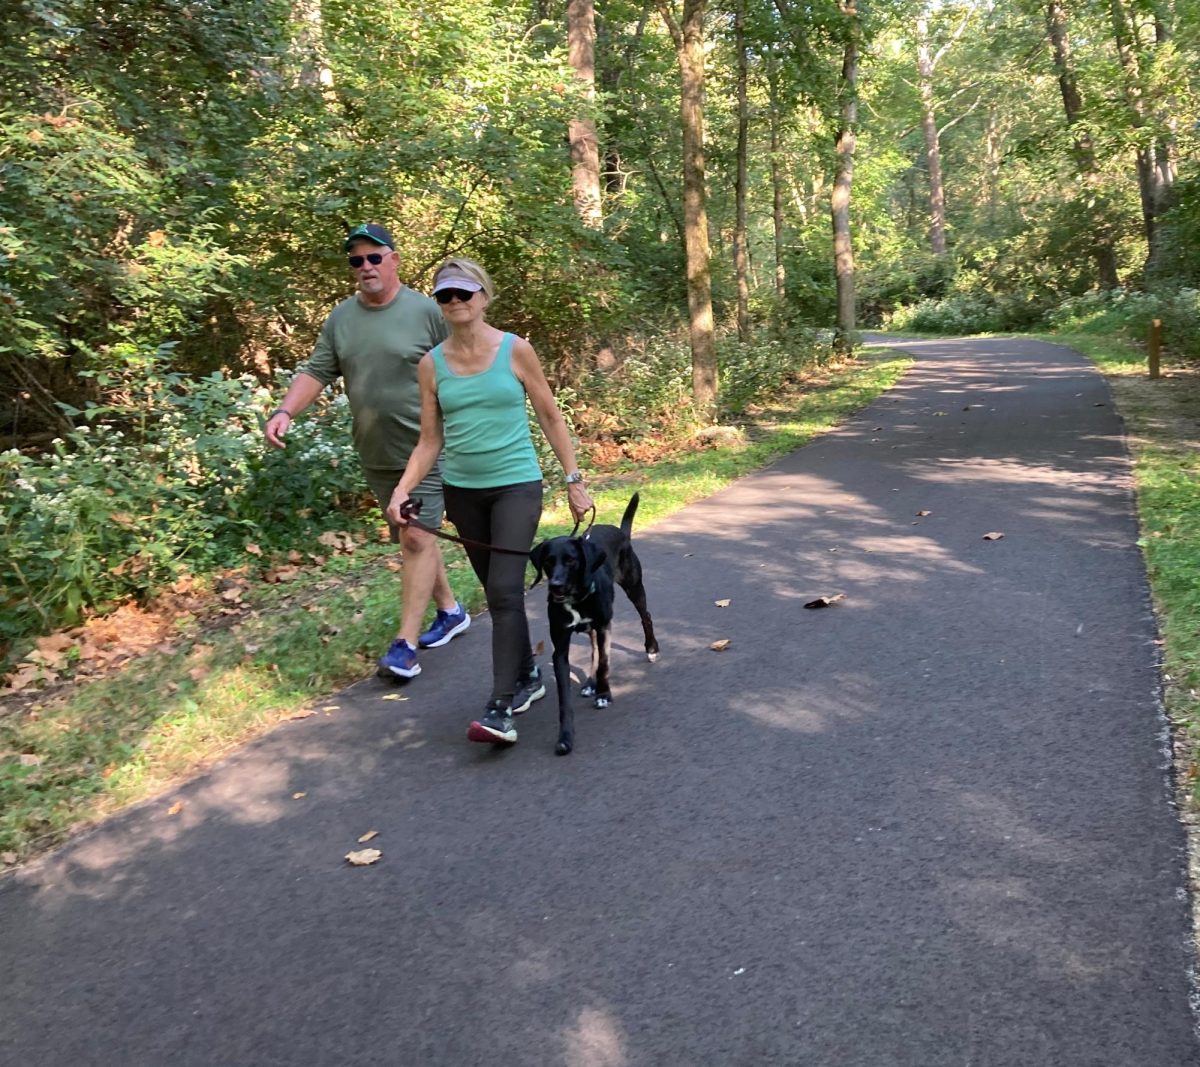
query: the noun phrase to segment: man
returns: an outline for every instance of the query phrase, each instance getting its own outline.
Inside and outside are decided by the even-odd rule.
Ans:
[[[343,378],[353,418],[352,435],[367,480],[382,509],[386,509],[420,434],[420,398],[417,367],[424,354],[447,336],[447,328],[435,302],[405,286],[398,278],[398,258],[390,232],[373,222],[353,228],[344,244],[358,292],[337,305],[327,318],[310,359],[300,366],[279,408],[267,419],[265,439],[279,449],[292,422],[338,375]],[[416,649],[441,646],[469,627],[471,618],[456,600],[448,582],[438,541],[430,534],[407,524],[401,529],[390,523],[392,543],[400,542],[403,559],[400,632],[379,662],[379,675],[412,678],[421,672]],[[444,509],[440,469],[436,465],[412,495],[422,501],[421,522],[440,527]],[[431,629],[419,633],[426,607],[432,596],[438,609]]]

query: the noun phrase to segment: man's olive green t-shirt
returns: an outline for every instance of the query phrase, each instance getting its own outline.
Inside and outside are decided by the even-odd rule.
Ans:
[[[418,377],[418,363],[427,352],[449,335],[445,322],[435,302],[405,286],[390,303],[377,307],[361,303],[357,294],[339,303],[325,321],[312,355],[298,370],[328,385],[340,375],[344,381],[353,420],[353,442],[365,469],[403,469],[419,437],[421,404]]]

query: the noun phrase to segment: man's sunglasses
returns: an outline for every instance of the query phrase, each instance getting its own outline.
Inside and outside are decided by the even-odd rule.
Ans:
[[[391,253],[382,253],[374,252],[364,255],[351,255],[347,257],[349,265],[352,269],[358,269],[362,267],[364,262],[368,262],[372,265],[377,266],[381,264],[385,257]]]
[[[473,291],[456,288],[448,288],[440,290],[434,294],[436,299],[439,304],[449,304],[454,298],[464,303],[469,302],[475,294]]]

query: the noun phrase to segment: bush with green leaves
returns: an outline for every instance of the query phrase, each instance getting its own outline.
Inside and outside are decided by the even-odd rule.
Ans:
[[[35,458],[13,449],[0,454],[0,583],[8,593],[0,606],[0,641],[79,620],[85,611],[126,597],[143,597],[185,571],[200,571],[246,562],[246,545],[253,542],[267,552],[299,547],[321,530],[344,524],[362,502],[362,480],[350,441],[345,396],[338,394],[315,406],[292,426],[284,452],[267,447],[261,433],[262,418],[271,405],[271,394],[249,376],[227,377],[218,372],[196,380],[162,370],[161,360],[151,360],[99,385],[115,400],[106,407],[67,413],[96,420],[54,441],[50,453]]]
[[[1006,327],[1003,314],[993,301],[984,295],[954,294],[942,299],[923,300],[914,305],[897,307],[891,314],[884,316],[884,328],[941,334],[964,335],[998,331]]]

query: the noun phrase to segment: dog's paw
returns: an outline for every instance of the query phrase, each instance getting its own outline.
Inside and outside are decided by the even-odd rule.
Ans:
[[[573,744],[570,740],[560,739],[555,746],[555,753],[560,756],[570,754],[573,748]]]
[[[593,680],[590,679],[581,686],[581,695],[585,697],[590,697],[595,695],[596,691],[595,684]]]
[[[659,656],[659,652],[657,651],[649,652],[647,653],[647,657],[650,662],[656,662]]]
[[[594,707],[602,709],[610,706],[612,702],[611,696],[600,695],[595,698]]]

